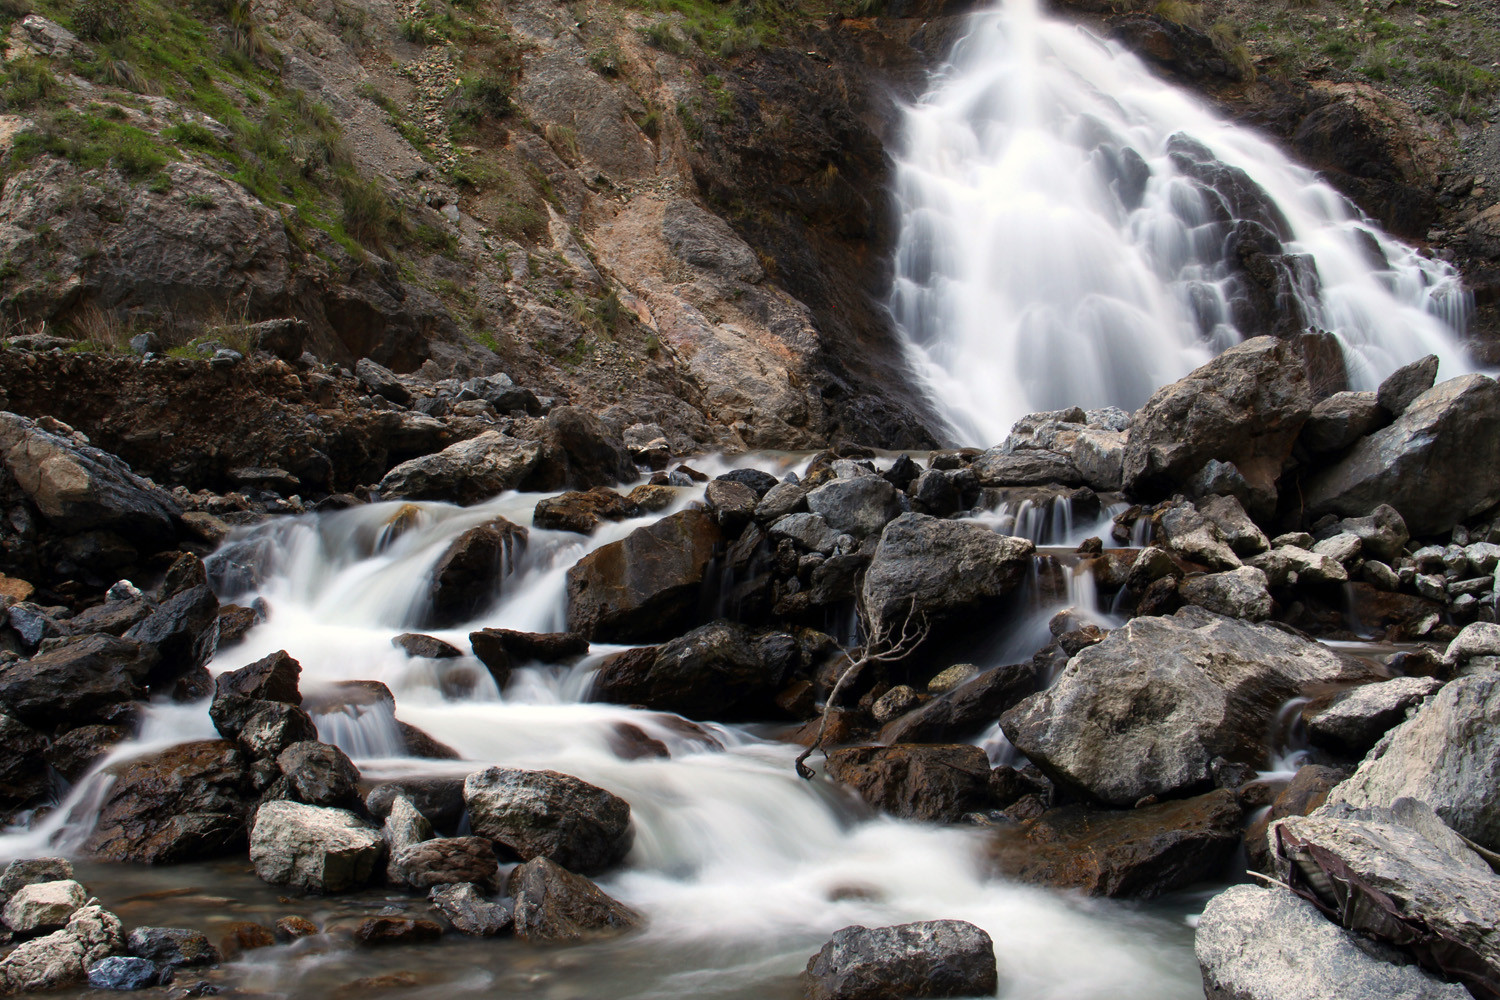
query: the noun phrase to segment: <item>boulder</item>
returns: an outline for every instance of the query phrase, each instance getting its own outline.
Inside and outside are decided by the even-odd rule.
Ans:
[[[998,828],[991,836],[987,855],[1001,874],[1020,881],[1110,897],[1149,898],[1220,876],[1241,845],[1242,809],[1233,792],[1221,789],[1200,796],[1127,810],[1096,809],[1082,804],[1051,809],[1017,826]]]
[[[750,487],[738,482],[716,479],[706,485],[703,502],[714,515],[717,522],[728,532],[736,532],[749,522],[755,513],[759,499]]]
[[[804,550],[831,556],[837,548],[839,535],[832,529],[821,515],[809,512],[798,512],[783,516],[771,525],[768,530],[769,537],[777,542],[787,538]]]
[[[553,408],[546,417],[546,426],[549,437],[566,455],[567,483],[577,490],[635,480],[637,473],[634,463],[617,434],[612,433],[600,418],[582,406],[559,406]]]
[[[487,628],[468,634],[474,654],[493,670],[503,664],[507,670],[511,665],[534,663],[550,664],[567,663],[587,654],[589,650],[589,642],[583,635],[571,632],[549,633],[529,633],[497,628]]]
[[[1326,920],[1312,903],[1281,888],[1236,884],[1211,899],[1200,916],[1194,946],[1208,1000],[1363,1000],[1468,1000],[1470,994],[1462,986],[1441,982],[1412,965],[1396,965],[1374,954],[1363,939]]]
[[[497,431],[487,431],[477,436],[449,446],[441,451],[404,462],[387,472],[379,485],[380,495],[386,499],[419,499],[442,500],[467,505],[477,503],[507,490],[519,488],[530,477],[541,461],[544,447],[538,442],[518,440]]]
[[[162,970],[154,963],[144,958],[128,956],[108,956],[88,965],[86,978],[89,986],[95,989],[122,991],[135,991],[159,984],[162,980]]]
[[[1249,564],[1264,574],[1268,585],[1276,587],[1286,587],[1307,584],[1342,583],[1348,581],[1348,572],[1340,563],[1326,555],[1317,554],[1302,548],[1285,545],[1281,545],[1269,551],[1250,558]]]
[[[633,840],[629,804],[618,796],[571,776],[553,771],[497,767],[469,775],[464,784],[464,797],[474,832],[500,845],[524,861],[544,856],[581,873],[592,874],[613,866],[624,858]]]
[[[1500,656],[1500,624],[1489,622],[1475,622],[1466,626],[1451,640],[1442,657],[1443,666],[1453,673],[1461,672],[1471,660],[1480,660]]]
[[[486,937],[499,935],[513,928],[513,915],[507,907],[486,899],[475,885],[468,883],[435,886],[430,890],[429,899],[434,909],[452,924],[455,930],[468,935]]]
[[[756,519],[764,523],[772,522],[789,514],[805,510],[808,488],[800,482],[781,482],[772,487],[758,500],[754,513]]]
[[[998,985],[998,972],[993,943],[988,933],[964,920],[935,920],[873,929],[855,925],[839,930],[808,963],[802,978],[806,1000],[904,1000],[908,998],[973,997],[994,995]]]
[[[1215,522],[1200,512],[1191,503],[1177,503],[1163,511],[1159,519],[1160,536],[1167,549],[1185,560],[1214,569],[1233,569],[1241,566],[1241,560]]]
[[[393,851],[389,868],[398,883],[421,889],[464,883],[473,883],[492,890],[498,884],[498,863],[492,844],[484,837],[463,837],[430,839]]]
[[[589,536],[605,521],[618,521],[640,515],[639,507],[626,497],[613,490],[603,487],[597,487],[587,491],[571,491],[539,501],[534,509],[533,526],[542,529],[568,531]]]
[[[806,493],[806,503],[812,513],[820,516],[834,532],[861,538],[877,534],[891,521],[902,513],[900,493],[890,482],[879,476],[858,476],[853,478],[832,480]]]
[[[879,732],[878,739],[884,744],[943,742],[972,738],[993,724],[1004,713],[1037,689],[1037,670],[1032,663],[1000,666],[980,672],[929,701],[924,705],[886,724]]]
[[[483,400],[501,414],[520,412],[535,414],[542,410],[540,402],[531,390],[517,386],[509,376],[502,373],[497,373],[489,376],[472,378],[464,382],[458,397],[461,402],[471,398]]]
[[[777,477],[763,471],[751,468],[742,468],[717,476],[718,480],[735,482],[748,486],[754,491],[758,498],[764,499],[779,482]]]
[[[1391,808],[1399,798],[1412,797],[1428,804],[1449,827],[1491,851],[1500,852],[1500,783],[1494,779],[1500,772],[1500,672],[1492,671],[1452,680],[1426,701],[1409,719],[1385,735],[1352,776],[1333,791],[1328,804],[1362,808]]]
[[[364,388],[371,393],[404,405],[410,403],[412,399],[411,393],[393,372],[369,358],[360,358],[355,363],[354,374]]]
[[[1383,502],[1368,516],[1343,519],[1339,524],[1339,531],[1351,534],[1360,539],[1362,552],[1366,555],[1392,564],[1402,557],[1411,535],[1399,511]]]
[[[643,917],[631,908],[611,898],[589,879],[569,871],[545,857],[538,857],[514,868],[509,877],[508,890],[514,902],[514,929],[517,937],[532,942],[570,942],[627,932],[643,925]]]
[[[1206,496],[1196,503],[1197,510],[1217,529],[1219,537],[1225,541],[1238,556],[1247,557],[1268,551],[1270,543],[1263,531],[1251,520],[1238,499],[1233,496]]]
[[[1070,457],[1046,450],[1031,450],[1008,452],[1001,448],[992,448],[982,454],[972,465],[972,469],[982,486],[998,487],[1053,484],[1076,486],[1084,484],[1084,478]]]
[[[437,940],[443,933],[442,926],[431,920],[399,916],[375,916],[363,920],[355,927],[353,935],[356,942],[368,946],[418,943]]]
[[[119,918],[96,905],[87,905],[75,912],[64,928],[51,934],[22,943],[0,961],[0,994],[23,994],[55,989],[86,981],[88,969],[97,961],[121,950],[123,946],[122,928]]]
[[[902,745],[848,748],[829,751],[826,768],[829,777],[852,788],[870,806],[899,817],[936,822],[956,822],[969,812],[989,807],[990,764],[983,749],[972,745]]]
[[[1417,536],[1438,534],[1500,502],[1500,385],[1484,375],[1466,375],[1440,384],[1418,396],[1395,422],[1361,440],[1341,460],[1312,474],[1304,484],[1304,501],[1310,517],[1331,513],[1346,516],[1362,516],[1384,502],[1399,512],[1407,528]],[[1432,481],[1445,484],[1441,491],[1429,488]]]
[[[288,790],[294,800],[310,805],[362,809],[362,802],[358,788],[359,772],[347,755],[337,747],[314,739],[293,743],[276,756],[277,765],[287,781]]]
[[[501,595],[504,578],[513,571],[527,543],[528,531],[501,517],[497,517],[485,523],[466,530],[453,541],[434,566],[429,587],[431,618],[436,625],[452,625],[468,620],[491,604]]]
[[[696,611],[705,572],[723,536],[711,514],[690,508],[633,531],[624,539],[598,548],[574,565],[567,573],[568,629],[599,642],[636,642],[670,638],[690,623]]]
[[[171,542],[180,511],[169,495],[148,481],[134,474],[123,461],[105,452],[44,430],[37,422],[6,412],[0,412],[0,461],[20,491],[25,494],[55,529],[66,534],[90,531],[112,531],[146,546]]]
[[[38,858],[34,859],[22,859],[10,862],[0,874],[0,907],[12,896],[26,886],[39,883],[74,880],[75,874],[70,862],[63,858]]]
[[[210,716],[219,732],[227,739],[236,739],[250,717],[261,708],[263,702],[277,702],[289,705],[300,705],[302,700],[299,685],[301,666],[282,649],[242,668],[221,674],[215,680],[215,693],[210,708]]]
[[[1315,745],[1358,759],[1364,756],[1385,733],[1405,719],[1409,710],[1441,687],[1443,683],[1431,677],[1397,677],[1390,680],[1364,685],[1343,692],[1321,704],[1315,702],[1303,713],[1309,738]]]
[[[288,885],[308,892],[321,893],[338,892],[367,885],[377,875],[387,847],[380,830],[348,810],[320,807],[285,801],[264,802],[256,812],[250,834],[250,858],[259,877],[272,885]]]
[[[1311,413],[1314,398],[1302,363],[1292,343],[1271,337],[1257,337],[1230,348],[1183,379],[1159,389],[1133,417],[1124,458],[1123,482],[1126,492],[1139,497],[1166,496],[1183,485],[1210,461],[1232,463],[1249,486],[1251,514],[1260,515],[1274,505],[1277,484],[1296,440]]]
[[[435,637],[417,633],[403,633],[392,638],[392,645],[414,658],[444,659],[457,658],[463,655],[462,651],[453,645]]]
[[[1230,571],[1190,576],[1179,585],[1179,594],[1183,605],[1196,605],[1214,613],[1252,621],[1261,621],[1271,617],[1274,606],[1268,587],[1267,574],[1255,567],[1244,566]]]
[[[1322,765],[1308,764],[1299,768],[1292,778],[1276,796],[1269,809],[1259,812],[1246,829],[1244,838],[1249,869],[1269,874],[1273,872],[1268,831],[1272,824],[1288,817],[1306,815],[1321,807],[1326,801],[1332,789],[1349,776],[1346,771]]]
[[[1016,587],[1030,568],[1035,545],[1025,539],[999,535],[977,522],[945,520],[921,514],[902,514],[885,527],[863,583],[863,599],[875,630],[896,628],[908,615],[922,616],[934,623],[995,609],[998,600]]]
[[[724,620],[707,624],[659,647],[627,651],[605,659],[595,676],[589,700],[641,706],[701,720],[757,720],[777,715],[775,698],[799,663],[796,639],[784,632],[753,629]]]
[[[125,945],[131,955],[147,959],[160,966],[169,968],[218,964],[221,957],[206,935],[199,931],[185,928],[140,927],[130,932]]]
[[[928,468],[908,488],[912,512],[945,517],[955,512],[960,508],[962,500],[950,474],[942,470]]]
[[[1377,405],[1389,418],[1397,418],[1404,414],[1413,402],[1435,385],[1439,367],[1439,358],[1435,355],[1427,355],[1398,369],[1381,382],[1376,392]]]
[[[1379,428],[1389,419],[1378,403],[1376,393],[1372,391],[1343,391],[1335,394],[1317,403],[1313,408],[1298,442],[1310,455],[1319,456],[1341,452],[1367,434]]]
[[[54,787],[46,766],[52,759],[52,749],[47,738],[9,715],[0,714],[0,811],[6,812],[40,804],[53,797]],[[71,782],[75,776],[64,774]]]
[[[299,742],[317,740],[317,729],[310,715],[301,707],[278,702],[260,702],[245,721],[239,733],[238,741],[252,759],[274,758],[287,748]]]
[[[1266,737],[1281,706],[1290,698],[1314,686],[1371,679],[1371,667],[1271,626],[1236,621],[1196,608],[1185,608],[1172,617],[1138,617],[1072,657],[1052,687],[1027,699],[1000,718],[1006,737],[1053,781],[1073,791],[1114,806],[1130,806],[1146,796],[1185,796],[1211,787],[1214,758],[1258,766],[1264,760]]]
[[[83,886],[73,879],[33,883],[23,886],[11,895],[4,906],[3,920],[6,927],[19,934],[31,934],[63,928],[75,912],[84,906],[88,898]]]
[[[1490,865],[1449,829],[1424,802],[1400,798],[1389,808],[1356,809],[1331,803],[1309,816],[1288,818],[1273,828],[1278,872],[1291,888],[1302,893],[1348,930],[1406,950],[1427,967],[1468,984],[1476,997],[1500,992],[1500,931],[1492,915],[1500,912],[1500,883]]]
[[[85,843],[84,850],[103,860],[153,864],[164,864],[218,857],[240,850],[245,841],[245,828],[251,792],[247,763],[241,751],[227,741],[198,741],[178,745],[154,754],[110,767],[115,779],[104,798],[94,830]]]
[[[464,778],[455,776],[414,776],[389,781],[371,789],[366,798],[366,807],[371,815],[379,819],[384,819],[389,816],[397,799],[403,797],[439,831],[455,832],[466,810],[463,795]]]
[[[110,723],[126,703],[144,698],[146,680],[160,661],[154,648],[136,640],[98,634],[79,639],[24,660],[0,666],[0,703],[7,707],[11,715],[25,723],[49,729],[63,722],[74,726],[92,722]]]
[[[204,666],[214,657],[219,641],[219,603],[212,590],[204,583],[184,590],[162,603],[149,616],[126,632],[124,636],[156,647],[161,660],[147,677],[148,684],[155,685],[166,683]]]

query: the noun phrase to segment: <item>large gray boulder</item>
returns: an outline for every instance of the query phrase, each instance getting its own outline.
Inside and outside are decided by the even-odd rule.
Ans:
[[[1013,589],[1024,579],[1035,551],[1033,543],[1025,539],[1000,535],[980,524],[967,521],[951,521],[920,514],[904,514],[887,524],[865,576],[862,598],[876,629],[892,626],[910,613],[939,620],[984,610]]]
[[[1310,687],[1370,678],[1371,668],[1274,627],[1242,622],[1189,606],[1171,617],[1138,617],[1073,657],[1051,688],[1031,696],[1001,717],[1002,730],[1015,746],[1056,782],[1074,791],[1114,806],[1130,806],[1146,796],[1183,796],[1210,788],[1215,757],[1257,766],[1265,761],[1267,735],[1282,704]]]
[[[488,431],[470,439],[459,442],[440,451],[401,463],[386,474],[378,487],[384,499],[421,499],[444,500],[462,504],[473,504],[507,490],[519,488],[537,466],[543,455],[543,447],[539,442],[518,440],[497,431]]]
[[[1314,744],[1357,758],[1363,757],[1386,732],[1404,720],[1409,710],[1441,687],[1443,682],[1431,677],[1397,677],[1387,681],[1363,685],[1341,693],[1314,711],[1303,713],[1309,737]]]
[[[320,807],[287,801],[264,802],[256,812],[250,834],[250,858],[258,875],[269,884],[290,886],[314,893],[338,892],[367,885],[377,874],[388,847],[379,829],[348,810]]]
[[[1195,948],[1203,979],[1206,1000],[1410,1000],[1468,1000],[1470,994],[1460,985],[1443,983],[1413,966],[1398,966],[1372,955],[1367,943],[1324,918],[1313,904],[1281,888],[1236,884],[1208,901],[1196,930]]]
[[[1275,501],[1276,485],[1297,438],[1312,411],[1313,397],[1305,371],[1290,342],[1269,337],[1258,337],[1231,348],[1182,379],[1158,390],[1133,417],[1124,457],[1123,483],[1126,491],[1143,497],[1164,496],[1186,483],[1211,460],[1232,463],[1247,482],[1252,496],[1251,514],[1261,513]]]
[[[601,788],[557,771],[496,767],[469,775],[464,784],[464,797],[474,832],[509,850],[524,861],[544,856],[573,871],[588,875],[600,872],[623,860],[633,840],[629,803]]]
[[[1268,575],[1255,567],[1243,566],[1236,569],[1217,573],[1196,575],[1185,579],[1179,587],[1179,594],[1184,604],[1195,605],[1216,613],[1252,621],[1262,621],[1272,616],[1273,601],[1268,589]]]
[[[1346,391],[1333,394],[1315,405],[1300,437],[1300,444],[1310,455],[1325,455],[1341,451],[1380,426],[1388,418],[1379,406],[1375,391]]]
[[[999,981],[992,939],[982,928],[960,920],[936,920],[877,928],[851,926],[838,931],[809,962],[802,978],[806,1000],[904,1000],[908,998],[973,997],[994,995]]]
[[[1399,798],[1410,797],[1426,802],[1449,827],[1492,851],[1500,851],[1500,672],[1493,671],[1455,679],[1426,701],[1411,718],[1388,733],[1369,754],[1354,775],[1334,790],[1328,802],[1356,807],[1391,807]]]
[[[891,521],[902,513],[900,494],[893,485],[882,477],[863,475],[829,481],[806,494],[806,502],[812,513],[821,516],[833,532],[862,537],[877,534]]]
[[[1477,997],[1500,992],[1500,880],[1487,862],[1465,844],[1422,801],[1399,798],[1391,808],[1356,809],[1329,803],[1309,816],[1287,818],[1271,828],[1278,874],[1293,888],[1314,897],[1347,929],[1411,951],[1422,963],[1468,983]]]
[[[48,935],[22,943],[0,962],[0,994],[26,994],[55,989],[85,981],[89,965],[100,959],[123,950],[124,942],[121,923],[118,917],[96,905],[87,905],[73,913],[65,927]]]
[[[172,539],[181,512],[167,493],[134,473],[123,461],[105,452],[42,429],[36,422],[9,412],[0,412],[0,460],[20,489],[55,528],[64,533],[105,530],[117,532],[138,543],[162,543]]]
[[[514,902],[514,926],[517,937],[528,941],[572,942],[596,937],[617,935],[639,927],[644,921],[639,913],[609,896],[587,877],[568,871],[546,857],[537,857],[515,868],[509,877],[508,890]]]
[[[1314,474],[1304,484],[1304,501],[1310,517],[1331,513],[1346,516],[1363,516],[1385,502],[1398,511],[1413,535],[1438,534],[1500,502],[1500,385],[1487,376],[1473,374],[1443,382],[1418,396],[1395,422],[1359,441],[1342,460]]]

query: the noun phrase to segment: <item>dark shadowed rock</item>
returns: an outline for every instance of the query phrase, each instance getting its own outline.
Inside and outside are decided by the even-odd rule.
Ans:
[[[794,638],[786,632],[755,630],[725,620],[708,624],[654,649],[631,650],[606,659],[595,676],[590,700],[642,706],[698,719],[725,720],[766,718],[777,714],[774,699],[797,664],[798,650]]]
[[[1257,815],[1246,829],[1244,837],[1250,868],[1269,874],[1273,871],[1267,834],[1271,823],[1293,816],[1307,815],[1323,805],[1333,788],[1348,777],[1348,772],[1321,765],[1308,764],[1299,768],[1292,778],[1273,800],[1269,810]]]
[[[1396,965],[1372,953],[1367,942],[1324,918],[1312,903],[1279,887],[1236,884],[1210,900],[1200,919],[1194,942],[1207,1000],[1362,1000],[1466,1000],[1471,995],[1460,985],[1443,983],[1412,965]]]
[[[902,745],[883,747],[859,747],[834,750],[828,754],[827,772],[832,778],[854,789],[867,804],[896,816],[938,822],[956,822],[966,813],[989,806],[990,766],[985,751],[973,745]]]
[[[533,526],[542,529],[569,531],[586,535],[592,534],[603,521],[619,521],[640,514],[639,506],[616,491],[602,486],[586,491],[569,491],[554,497],[545,498],[537,503],[533,516]]]
[[[566,663],[588,653],[589,642],[583,635],[571,632],[553,633],[529,633],[497,628],[486,628],[468,635],[475,655],[493,669],[503,665],[507,667],[532,663],[554,664]]]
[[[997,829],[989,844],[989,856],[1003,875],[1023,881],[1111,897],[1153,897],[1218,875],[1240,846],[1242,810],[1233,792],[1222,789],[1195,798],[1125,810],[1104,810],[1077,804],[1050,810],[1018,827]]]
[[[97,824],[83,849],[103,860],[153,864],[165,864],[223,856],[243,847],[250,789],[245,756],[227,741],[202,741],[183,744],[150,756],[112,766],[116,778],[101,807]]]
[[[311,740],[294,743],[279,753],[276,760],[294,799],[307,804],[359,809],[362,804],[358,789],[359,772],[347,755],[336,746]]]
[[[52,748],[45,736],[9,715],[0,715],[0,810],[8,811],[39,804],[52,797],[53,783],[46,766],[53,758]],[[66,749],[58,757],[68,764]],[[73,777],[63,774],[69,781],[78,775],[75,769]],[[95,729],[109,727],[85,727]]]
[[[1289,698],[1316,685],[1354,682],[1374,675],[1369,667],[1271,626],[1249,624],[1188,607],[1169,618],[1136,618],[1071,659],[1052,687],[1027,699],[1001,717],[1006,737],[1056,783],[1103,802],[1128,808],[1146,795],[1179,796],[1210,788],[1214,758],[1255,765],[1263,760],[1266,736],[1278,710]]]
[[[403,650],[410,656],[420,658],[445,659],[459,657],[463,655],[461,650],[449,643],[431,636],[417,633],[404,633],[392,638],[392,645]]]
[[[1397,677],[1390,680],[1360,686],[1308,706],[1303,713],[1310,740],[1315,744],[1356,759],[1363,757],[1388,730],[1405,720],[1408,710],[1441,687],[1441,682],[1433,678],[1413,677]]]
[[[1256,501],[1247,505],[1253,515],[1274,504],[1277,483],[1297,438],[1312,410],[1313,400],[1304,368],[1291,343],[1268,337],[1258,337],[1231,348],[1182,379],[1158,390],[1133,417],[1124,460],[1124,486],[1127,492],[1143,497],[1166,496],[1186,482],[1211,460],[1232,463],[1247,482]]]
[[[299,687],[301,666],[282,649],[242,668],[219,675],[215,680],[215,693],[210,709],[210,715],[218,731],[229,740],[238,737],[248,719],[267,701],[299,706],[302,700]]]
[[[238,736],[238,741],[252,759],[273,758],[289,747],[300,742],[317,740],[317,729],[309,713],[300,707],[279,702],[259,702],[253,712],[246,718]]]
[[[469,775],[464,784],[464,797],[474,831],[526,861],[543,856],[585,874],[605,870],[623,859],[633,840],[629,804],[618,796],[572,776],[553,771],[497,767]]]
[[[998,599],[1019,585],[1030,565],[1035,546],[1028,540],[1000,535],[975,522],[944,520],[920,514],[902,514],[886,526],[864,580],[863,597],[875,628],[895,626],[909,614],[924,616],[935,623],[994,608]]]
[[[199,584],[179,593],[162,604],[148,617],[127,632],[126,637],[153,645],[157,648],[161,660],[148,676],[148,683],[156,685],[171,681],[207,664],[217,650],[219,639],[218,613],[219,604],[212,590],[205,584]]]
[[[417,918],[390,916],[376,916],[364,920],[354,929],[354,938],[358,943],[368,946],[380,946],[418,943],[437,940],[443,933],[441,925],[433,921]]]
[[[54,740],[44,753],[45,760],[68,781],[75,782],[116,744],[130,737],[130,727],[116,725],[89,725],[72,730]],[[4,722],[0,722],[0,745],[14,747]],[[5,772],[0,769],[0,795],[5,793]]]
[[[1006,711],[1036,690],[1037,672],[1034,665],[1027,663],[997,667],[979,674],[891,722],[881,729],[878,739],[885,744],[943,742],[973,737],[995,722]]]
[[[701,510],[685,510],[638,529],[620,541],[601,547],[579,561],[567,574],[568,628],[596,641],[631,642],[669,638],[692,621],[707,568],[723,535],[710,514]]]
[[[618,435],[611,432],[601,420],[586,408],[577,406],[558,406],[546,416],[546,424],[552,438],[566,455],[568,485],[584,490],[597,486],[607,486],[634,479],[637,474],[634,464]]]
[[[852,535],[859,538],[878,534],[891,521],[902,513],[899,490],[881,476],[861,475],[850,478],[833,480],[806,493],[806,502],[811,512],[822,517],[835,533]]]
[[[126,942],[127,949],[133,955],[150,960],[163,967],[175,967],[217,964],[221,956],[204,933],[192,929],[161,927],[140,927],[131,931]]]
[[[1439,367],[1439,358],[1435,355],[1429,355],[1399,368],[1385,379],[1378,388],[1376,395],[1378,406],[1390,418],[1400,417],[1416,399],[1435,385]]]
[[[1342,451],[1367,434],[1381,427],[1388,419],[1378,403],[1375,392],[1365,391],[1361,392],[1348,391],[1336,393],[1314,406],[1299,439],[1301,446],[1311,455],[1325,455]]]
[[[716,477],[720,480],[739,483],[747,486],[753,490],[758,498],[763,499],[767,496],[770,490],[779,483],[776,477],[760,470],[746,468],[734,470]]]
[[[906,1000],[910,998],[971,997],[993,995],[999,982],[992,939],[982,929],[961,920],[937,920],[878,928],[852,926],[839,930],[808,963],[802,979],[806,1000]]]
[[[123,704],[143,698],[147,679],[159,661],[154,648],[138,641],[101,634],[83,638],[25,660],[0,667],[0,700],[18,720],[49,729],[63,721],[72,726],[96,721],[108,723]]]
[[[366,796],[366,807],[372,816],[383,821],[389,813],[396,795],[406,796],[421,814],[427,818],[439,831],[450,833],[455,832],[466,809],[463,797],[464,778],[456,776],[414,776],[395,780],[375,787]]]
[[[429,592],[433,621],[440,625],[454,624],[469,619],[500,596],[504,578],[511,573],[527,542],[528,531],[503,518],[499,517],[462,533],[453,541],[434,567]]]
[[[589,879],[566,870],[548,858],[538,857],[514,869],[510,875],[508,889],[514,901],[514,924],[516,937],[535,942],[570,942],[623,933],[641,926],[644,920],[637,912],[610,897]]]

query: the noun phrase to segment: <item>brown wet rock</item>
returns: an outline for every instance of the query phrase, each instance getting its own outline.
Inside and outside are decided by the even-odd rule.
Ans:
[[[416,918],[388,916],[376,916],[363,921],[354,929],[354,938],[358,943],[368,946],[378,946],[420,943],[435,940],[442,936],[442,927],[434,921]]]
[[[538,858],[514,869],[509,878],[509,893],[515,902],[515,935],[521,939],[534,942],[571,942],[623,933],[641,926],[644,920],[639,913],[609,896],[588,878],[568,871],[547,858]]]
[[[295,915],[279,918],[274,924],[274,936],[279,941],[286,942],[317,935],[320,931],[316,923],[306,917]]]
[[[533,514],[533,526],[537,528],[566,531],[591,535],[603,521],[618,521],[639,515],[642,511],[635,502],[613,490],[602,486],[586,491],[572,491],[539,501]]]
[[[955,822],[969,812],[987,807],[990,803],[991,767],[983,750],[973,745],[899,745],[883,747],[857,747],[830,751],[827,758],[827,775],[855,790],[871,806],[899,817],[937,822]]]
[[[393,879],[417,889],[429,889],[435,886],[472,883],[492,890],[498,883],[498,863],[492,843],[481,836],[428,839],[399,849],[392,856],[390,867]]]
[[[237,642],[252,628],[261,621],[260,614],[253,609],[231,604],[226,604],[219,607],[219,642],[221,647]]]
[[[394,647],[401,649],[412,657],[439,659],[456,658],[463,655],[461,650],[451,644],[432,636],[416,633],[404,633],[395,637],[391,640]]]
[[[1320,765],[1306,765],[1298,769],[1290,782],[1279,793],[1269,808],[1246,828],[1244,837],[1250,869],[1269,874],[1273,872],[1272,850],[1266,835],[1271,824],[1287,817],[1308,815],[1324,804],[1333,788],[1349,776],[1345,771]]]
[[[1075,805],[1052,809],[1013,828],[998,829],[991,837],[987,855],[1000,873],[1020,881],[1085,892],[1097,896],[1150,898],[1217,875],[1239,846],[1242,810],[1233,792],[1221,789],[1198,797],[1128,810],[1107,810]]]
[[[610,751],[623,760],[633,760],[645,758],[669,758],[671,754],[666,744],[646,734],[641,728],[630,723],[623,722],[615,724],[608,737]]]
[[[1035,691],[1037,682],[1036,667],[1029,663],[996,667],[981,674],[889,723],[880,730],[879,740],[885,744],[904,743],[946,742],[976,735],[999,718],[1001,714]]]
[[[44,754],[46,761],[70,782],[76,782],[96,761],[109,752],[114,745],[132,736],[130,727],[114,725],[91,725],[72,730],[55,740]]]
[[[466,531],[453,541],[434,567],[429,591],[433,621],[439,625],[456,623],[467,619],[501,595],[503,580],[512,570],[526,543],[527,530],[499,517]]]
[[[273,946],[276,942],[275,934],[272,929],[256,922],[235,922],[226,927],[220,941],[219,950],[225,959],[231,961],[246,951]]]

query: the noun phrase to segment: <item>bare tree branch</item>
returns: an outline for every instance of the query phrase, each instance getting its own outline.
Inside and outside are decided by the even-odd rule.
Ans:
[[[816,751],[821,750],[834,711],[845,687],[870,663],[898,661],[903,659],[924,642],[930,633],[930,624],[925,616],[915,611],[916,600],[914,596],[908,613],[901,617],[899,632],[895,631],[889,621],[874,629],[865,608],[859,608],[859,615],[867,641],[849,654],[850,662],[840,674],[825,702],[818,729],[814,739],[796,759],[794,768],[803,780],[811,780],[816,773],[804,763]]]

